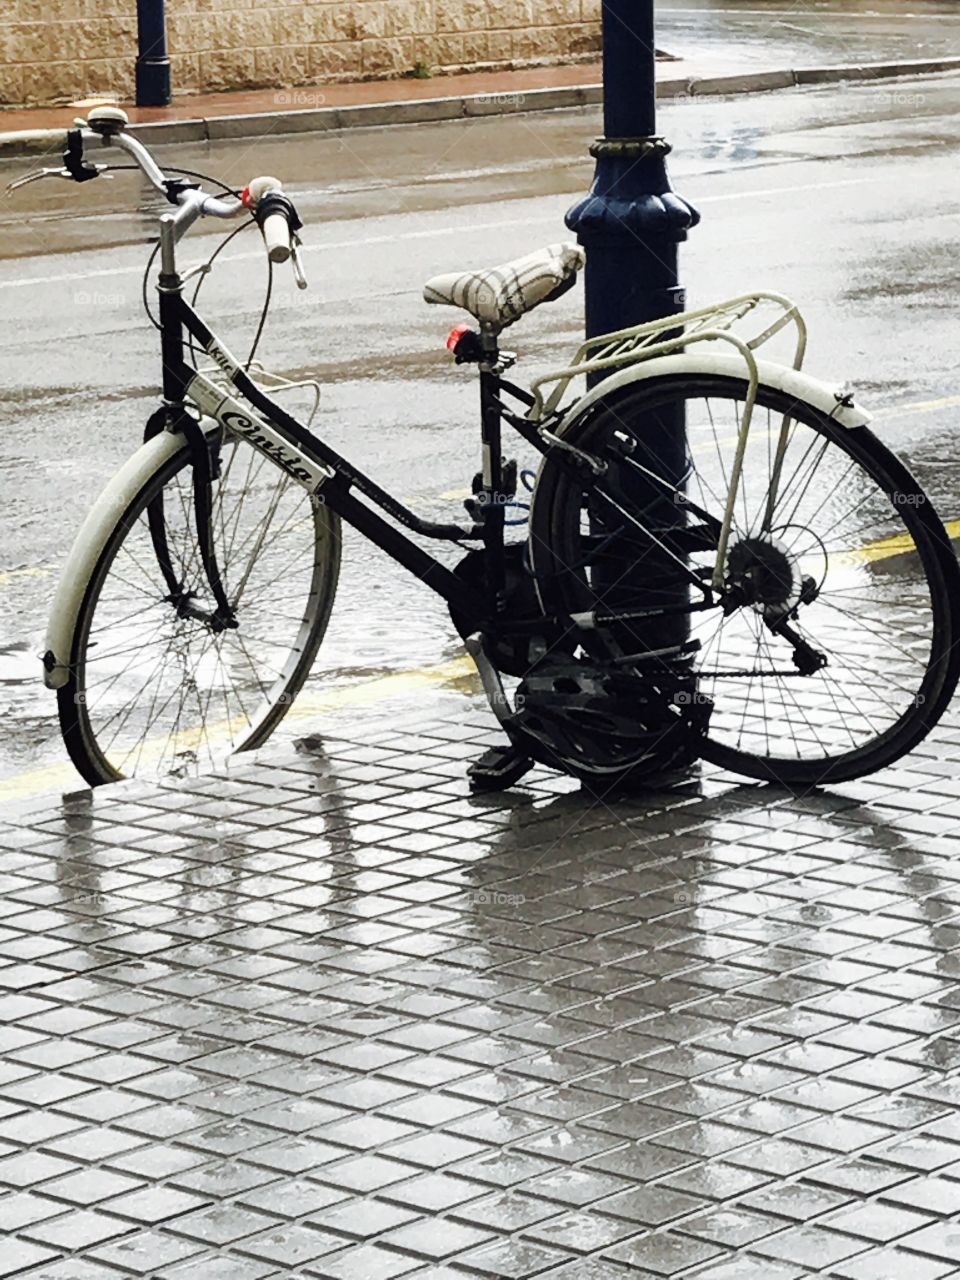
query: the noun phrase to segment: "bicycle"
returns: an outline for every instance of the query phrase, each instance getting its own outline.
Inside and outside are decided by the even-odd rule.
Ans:
[[[188,280],[205,278],[215,258],[181,271],[177,245],[200,216],[238,217],[260,228],[270,264],[289,261],[303,288],[297,209],[277,179],[259,178],[241,192],[206,193],[197,176],[165,174],[116,108],[97,108],[68,132],[63,167],[26,176],[88,181],[113,166],[88,162],[86,144],[123,151],[174,208],[160,218],[158,289],[163,401],[147,422],[143,444],[112,480],[78,533],[55,596],[43,661],[70,757],[91,785],[149,772],[184,773],[263,744],[283,717],[314,663],[334,604],[344,520],[445,600],[507,739],[470,770],[476,789],[510,786],[537,760],[602,788],[624,785],[650,770],[699,757],[752,778],[800,787],[850,779],[890,764],[918,743],[944,712],[960,675],[960,572],[945,528],[915,479],[873,433],[852,395],[802,372],[807,330],[797,306],[779,294],[758,292],[586,341],[566,366],[522,389],[505,376],[517,358],[500,346],[504,328],[572,287],[585,260],[578,246],[559,244],[498,268],[437,276],[425,286],[425,299],[471,313],[447,340],[456,361],[479,372],[482,461],[464,522],[426,520],[399,501],[277,402],[288,381],[232,354],[184,296]],[[502,454],[504,424],[539,456],[533,478]],[[780,365],[755,354],[778,335],[794,338],[792,362]],[[452,568],[413,538],[449,544],[465,555]],[[511,541],[507,512],[526,508],[526,534]]]

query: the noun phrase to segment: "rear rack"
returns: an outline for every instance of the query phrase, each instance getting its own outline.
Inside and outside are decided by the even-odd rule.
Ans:
[[[526,417],[536,423],[555,414],[572,380],[581,375],[614,370],[684,348],[698,342],[722,341],[733,345],[744,358],[748,380],[755,396],[757,379],[757,368],[753,352],[792,324],[796,332],[792,367],[800,370],[806,349],[807,328],[797,306],[784,295],[768,292],[756,292],[738,296],[705,308],[678,314],[589,339],[580,346],[568,367],[536,379],[531,385],[534,402]],[[742,336],[730,330],[753,312],[761,313],[754,317],[764,326],[752,336]],[[765,319],[773,311],[772,319]]]

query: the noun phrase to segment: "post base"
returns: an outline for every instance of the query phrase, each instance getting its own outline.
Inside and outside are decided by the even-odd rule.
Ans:
[[[137,106],[168,106],[172,99],[170,63],[168,57],[138,59],[135,69],[135,100]]]

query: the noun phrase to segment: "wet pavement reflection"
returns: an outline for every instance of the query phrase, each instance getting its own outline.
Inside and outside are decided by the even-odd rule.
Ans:
[[[0,1272],[53,1280],[126,1276],[279,1277],[654,1276],[949,1276],[960,1270],[955,1216],[960,1192],[960,1045],[958,720],[954,716],[902,768],[831,791],[792,796],[704,770],[670,793],[590,797],[545,772],[506,797],[470,798],[463,766],[490,738],[490,720],[477,709],[438,717],[408,701],[393,721],[317,736],[206,779],[160,785],[129,784],[18,812],[0,834],[0,1221],[6,1234]]]

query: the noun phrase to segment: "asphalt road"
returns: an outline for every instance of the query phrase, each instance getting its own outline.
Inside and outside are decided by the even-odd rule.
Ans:
[[[657,3],[658,44],[668,52],[687,58],[731,60],[785,67],[953,56],[960,53],[960,13],[954,0],[912,0],[908,6],[899,0],[792,0],[666,0]]]
[[[856,384],[887,439],[907,456],[948,517],[960,516],[960,385],[957,328],[960,220],[960,77],[663,105],[661,127],[675,145],[674,183],[704,214],[682,255],[692,305],[760,286],[788,293],[802,302],[811,327],[808,368]],[[442,345],[456,312],[426,307],[420,299],[421,282],[436,271],[498,262],[563,237],[562,213],[590,181],[586,147],[599,128],[594,110],[166,149],[161,162],[200,168],[236,185],[261,172],[275,172],[289,185],[304,217],[309,292],[301,295],[281,272],[262,353],[270,367],[295,376],[315,370],[324,386],[319,427],[332,443],[428,512],[448,510],[476,467],[476,390],[468,372],[453,367]],[[30,775],[63,759],[51,696],[41,687],[38,660],[56,570],[92,497],[136,444],[156,393],[159,363],[155,334],[141,313],[140,280],[158,208],[136,173],[79,187],[39,183],[0,200],[0,305],[5,322],[0,364],[0,714],[3,718],[0,776]],[[441,663],[459,651],[449,624],[435,602],[374,552],[350,540],[337,610],[313,687],[337,690],[373,675]],[[238,353],[255,326],[264,280],[263,255],[255,232],[231,244],[201,295],[208,319]],[[582,294],[577,290],[521,322],[512,334],[526,377],[563,362],[582,328]],[[199,257],[213,248],[220,224],[192,235]],[[22,162],[0,165],[4,183],[24,170]]]

